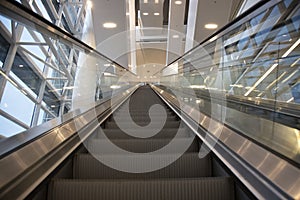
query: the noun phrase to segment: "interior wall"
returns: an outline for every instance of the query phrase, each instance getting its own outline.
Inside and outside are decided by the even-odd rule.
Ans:
[[[129,36],[126,31],[127,30],[126,9],[126,1],[115,0],[95,1],[93,3],[93,14],[95,34],[96,42],[98,51],[106,56],[111,59],[114,60],[125,67],[128,67],[128,57],[122,55],[129,52],[128,43]],[[103,27],[103,24],[107,22],[112,22],[117,24],[117,27],[109,29]]]

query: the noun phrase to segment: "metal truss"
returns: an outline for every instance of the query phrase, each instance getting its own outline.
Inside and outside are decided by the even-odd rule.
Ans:
[[[18,22],[11,20],[11,30],[7,29],[4,24],[0,22],[0,30],[3,36],[10,45],[5,61],[0,71],[1,74],[0,79],[0,100],[1,102],[7,82],[11,82],[14,86],[30,99],[35,105],[30,126],[21,121],[0,109],[0,115],[26,129],[38,125],[38,121],[42,109],[45,112],[44,121],[60,116],[71,109],[71,103],[72,87],[74,82],[79,54],[79,50],[72,46],[67,46],[56,39],[48,36],[44,33],[28,28]],[[84,25],[86,4],[86,0],[67,0],[58,2],[50,0],[40,0],[48,14],[43,12],[37,1],[29,0],[22,0],[21,3],[42,16],[48,15],[54,24],[70,32],[76,37],[80,39],[82,36],[82,30]],[[10,73],[17,56],[21,56],[22,58],[41,82],[38,92],[34,94],[29,87],[26,88],[17,80]],[[45,94],[51,94],[56,99],[50,104],[45,102]],[[29,41],[22,41],[22,36],[26,31],[32,39]],[[38,49],[41,54],[33,53],[28,47]],[[38,62],[43,65],[42,71],[37,63]],[[23,77],[18,77],[21,81]]]
[[[238,41],[224,47],[228,49],[230,48],[235,49],[233,52],[227,52],[227,56],[234,55],[239,61],[244,60],[243,65],[246,65],[242,72],[237,78],[230,90],[231,92],[234,86],[241,84],[246,86],[250,84],[246,81],[253,76],[250,73],[255,71],[262,72],[266,71],[263,64],[258,65],[257,63],[261,62],[260,59],[265,62],[271,59],[277,60],[283,56],[286,50],[283,46],[286,41],[274,42],[278,34],[285,26],[288,30],[288,36],[291,38],[298,38],[299,36],[294,25],[287,20],[293,11],[299,8],[298,0],[293,0],[288,7],[285,5],[284,1],[277,4],[272,8],[261,14],[263,15],[255,26],[252,26],[249,21],[245,23],[237,29],[233,30],[225,40],[231,41],[229,40],[234,37]],[[269,32],[265,35],[263,40],[262,40],[259,46],[255,40],[255,39],[261,32],[263,30],[267,28],[265,22],[271,18],[271,14],[275,8],[279,10],[278,18],[274,24],[269,24],[270,28]],[[281,82],[279,81],[283,79],[289,75],[289,73],[284,74],[280,73],[276,75],[276,81],[271,81],[271,83],[267,85],[264,92],[260,94],[260,96],[264,95],[268,98],[274,98],[274,94],[270,92]],[[245,40],[245,36],[248,38],[243,48],[239,49],[237,45],[238,45],[241,40]],[[265,51],[272,45],[278,46],[275,52],[269,52]],[[289,66],[281,66],[280,70],[290,71]],[[277,93],[277,97],[286,92],[288,88],[284,87],[284,91]],[[261,77],[263,77],[264,73],[260,73],[260,75],[256,76],[256,80],[260,80]],[[246,55],[250,50],[254,50],[251,55]],[[255,84],[248,86],[251,88],[256,88]],[[278,71],[274,70],[275,75]],[[291,43],[288,44],[291,46]],[[262,83],[258,83],[257,85]]]

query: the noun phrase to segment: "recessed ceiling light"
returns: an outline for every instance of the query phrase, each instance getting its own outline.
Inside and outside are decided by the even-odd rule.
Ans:
[[[144,0],[144,3],[148,3],[148,0]]]
[[[217,24],[209,23],[210,24],[205,24],[205,26],[203,26],[207,29],[215,29],[219,26]]]
[[[107,22],[103,24],[103,27],[106,28],[116,28],[117,26],[117,24],[112,22]]]
[[[182,3],[182,1],[175,1],[176,6],[177,5],[181,5]]]
[[[179,35],[173,35],[172,37],[176,39],[177,38],[179,38]]]
[[[109,67],[111,65],[109,64],[104,64],[105,67]]]
[[[161,13],[156,13],[158,12],[154,13],[155,16],[159,16],[160,14]]]
[[[145,12],[142,14],[145,16],[149,15],[149,13]]]
[[[158,4],[159,2],[159,0],[155,0],[155,4]]]
[[[25,66],[21,64],[21,65],[18,66],[21,68],[23,68]]]

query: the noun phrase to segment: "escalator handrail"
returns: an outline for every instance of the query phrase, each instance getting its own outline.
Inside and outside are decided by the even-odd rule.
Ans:
[[[23,132],[8,138],[3,138],[5,139],[0,140],[0,159],[1,159],[14,152],[42,137],[46,136],[46,135],[51,133],[54,129],[58,129],[58,130],[65,125],[69,123],[75,119],[83,116],[87,113],[93,110],[109,101],[114,97],[123,92],[121,90],[120,92],[114,93],[114,95],[110,97],[105,98],[95,102],[95,106],[90,108],[85,111],[81,112],[80,110],[75,110],[65,114],[60,117],[55,118],[47,122],[37,126],[31,128]],[[125,90],[128,89],[127,87]],[[132,87],[133,88],[137,86]]]
[[[166,104],[170,106],[179,116],[203,142],[214,153],[233,173],[258,199],[298,199],[299,195],[297,186],[300,177],[299,168],[295,166],[278,156],[243,137],[238,133],[224,125],[220,133],[218,133],[219,128],[214,128],[210,131],[208,128],[211,124],[206,122],[211,120],[214,127],[222,127],[222,125],[204,114],[194,115],[194,112],[198,112],[197,109],[187,108],[190,106],[182,106],[189,111],[187,112],[178,107],[178,100],[167,92],[160,92],[165,90],[163,90],[153,85],[151,85],[154,91],[164,100]],[[195,118],[192,116],[201,116],[200,119]],[[196,128],[189,123],[198,125]],[[199,128],[203,132],[199,132]],[[286,183],[290,180],[289,184]],[[178,112],[175,111],[177,108]]]
[[[258,108],[263,110],[270,111],[281,114],[296,118],[300,118],[300,112],[296,112],[300,110],[300,105],[283,102],[279,102],[271,99],[264,99],[260,98],[258,99],[251,97],[238,96],[234,95],[226,94],[221,93],[221,97],[222,96],[226,95],[225,99],[219,98],[218,99],[219,95],[214,94],[213,96],[205,96],[206,95],[200,96],[194,96],[192,95],[192,97],[202,98],[203,96],[210,98],[216,99],[220,101],[224,101],[224,100],[232,102],[236,104],[248,106]],[[190,94],[186,92],[188,90],[183,90],[179,92],[185,94],[190,95],[192,94]],[[177,89],[173,88],[171,88],[177,91],[180,91]],[[211,93],[211,90],[207,92]]]
[[[105,120],[139,88],[140,84],[138,84],[117,96],[111,101],[107,101],[98,105],[99,106],[84,112],[84,116],[80,115],[79,117],[71,119],[67,124],[51,131],[46,135],[35,140],[23,147],[11,153],[2,159],[0,159],[0,168],[1,172],[0,181],[0,199],[16,199],[16,198],[4,198],[6,197],[17,196],[18,199],[23,199],[31,192],[58,166],[102,124]]]
[[[226,119],[225,121],[221,121],[217,119],[213,119],[223,124],[234,131],[235,132],[251,141],[259,146],[260,146],[266,149],[281,158],[295,166],[299,168],[300,164],[299,160],[295,159],[287,154],[283,152],[277,150],[258,140],[247,135],[247,133],[240,130],[237,130],[237,128],[233,128],[232,124],[226,122]],[[290,133],[293,134],[297,131],[298,127],[296,127],[279,122],[275,121],[271,121],[267,118],[264,124],[267,126],[274,126],[283,125],[281,126],[285,128],[285,134],[289,135]],[[216,97],[222,95],[214,95],[213,97],[209,97],[209,101],[210,100],[216,104],[222,105],[227,107],[229,108],[236,109],[227,105],[228,100],[230,102],[231,100],[226,99],[226,102],[225,100],[221,98]],[[182,91],[178,91],[178,92],[190,96],[185,96],[187,99],[194,98],[196,97],[186,92],[186,90]],[[156,86],[158,88],[162,90],[166,91],[171,95],[172,95],[166,87]],[[274,129],[276,130],[273,130],[274,135],[278,135],[277,134],[282,132],[282,129],[278,129],[280,130]],[[242,104],[246,106],[249,104],[242,103],[233,100],[234,103],[240,105]],[[199,110],[204,113],[206,115],[211,118],[214,118],[208,113],[206,112]],[[271,111],[276,113],[280,113],[270,109],[264,109],[267,111]],[[236,110],[240,113],[242,111]],[[260,105],[256,107],[260,108]],[[295,119],[299,119],[296,116]],[[172,97],[176,98],[175,96]]]

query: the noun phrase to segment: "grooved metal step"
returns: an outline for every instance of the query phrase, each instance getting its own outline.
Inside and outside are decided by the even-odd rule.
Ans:
[[[197,153],[186,153],[170,165],[158,170],[152,172],[144,173],[129,173],[110,168],[94,157],[89,154],[79,154],[74,157],[74,161],[73,168],[74,178],[79,179],[137,179],[170,178],[187,178],[206,177],[211,176],[211,159],[209,155],[201,159],[199,158]],[[133,162],[131,163],[132,169],[138,166],[142,166],[147,162],[143,162],[143,159],[151,159],[155,162],[167,163],[171,160],[173,160],[178,157],[176,154],[162,155],[145,155],[141,154],[139,155],[130,155],[126,156],[122,155],[107,155],[104,159],[109,159],[113,162],[115,161],[114,165],[122,167],[122,163],[119,162],[119,160],[129,159],[133,159]]]
[[[128,151],[136,153],[146,153],[161,150],[161,153],[183,153],[182,150],[184,144],[187,148],[186,152],[197,152],[199,148],[198,143],[195,139],[191,138],[179,138],[173,139],[174,138],[170,139],[124,139],[116,139],[112,140],[106,139],[93,139],[88,142],[88,149],[91,153],[98,154],[96,153],[107,154],[115,154],[120,151],[115,151],[110,147],[112,144],[126,151],[126,152],[122,153],[121,152],[118,154],[124,154]],[[164,147],[169,144],[171,148],[164,150],[163,146]]]
[[[141,131],[139,130],[131,129],[127,129],[128,133],[125,132],[119,129],[102,129],[102,128],[97,130],[96,138],[101,139],[101,138],[118,139],[135,139],[136,137],[131,136],[127,133],[133,134],[135,135],[140,134]],[[180,138],[184,137],[188,137],[192,136],[190,132],[185,128],[166,128],[164,129],[163,129],[153,136],[150,138],[158,138],[156,139],[163,138],[174,138],[175,136]]]
[[[234,192],[233,181],[231,178],[219,177],[210,177],[208,178],[186,179],[164,180],[138,180],[132,181],[126,180],[122,181],[118,180],[53,180],[50,186],[50,191],[52,191],[48,196],[48,200],[64,200],[68,199],[77,200],[105,200],[180,200],[230,200],[234,199]]]
[[[48,188],[48,200],[63,200],[67,199],[78,200],[92,200],[96,199],[115,200],[194,200],[204,199],[206,200],[229,199],[234,199],[234,187],[233,180],[228,177],[212,177],[212,157],[210,154],[200,159],[198,155],[199,147],[199,141],[187,128],[171,110],[167,108],[159,97],[147,85],[140,88],[134,93],[129,101],[125,102],[129,108],[131,119],[127,119],[128,115],[124,111],[128,108],[120,107],[113,115],[117,117],[121,127],[125,127],[129,133],[120,129],[112,116],[106,121],[102,127],[95,131],[93,136],[87,141],[87,145],[89,153],[76,154],[73,159],[73,179],[52,180]],[[148,128],[139,127],[135,130],[132,122],[132,118],[139,126],[146,126],[150,123],[149,108],[154,104],[159,104],[166,108],[167,118],[162,130],[152,136],[152,130]],[[155,117],[153,124],[159,126],[158,122],[164,119],[160,113],[152,113]],[[134,169],[145,169],[144,173],[141,172]],[[127,167],[131,169],[134,173],[126,171]],[[133,137],[138,135],[143,138]]]
[[[178,128],[180,125],[180,121],[166,121],[164,124],[164,128]],[[115,129],[119,128],[118,124],[115,122],[106,122],[105,124],[105,128],[108,129]],[[130,128],[132,127],[132,123],[127,123],[125,122],[121,123],[122,122],[118,123],[123,127]],[[145,126],[145,127],[150,124],[148,123],[142,123],[138,124],[141,126]],[[161,124],[159,123],[160,124],[156,123],[153,123],[159,125]]]

